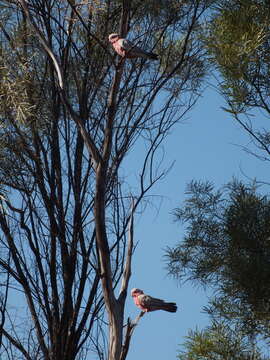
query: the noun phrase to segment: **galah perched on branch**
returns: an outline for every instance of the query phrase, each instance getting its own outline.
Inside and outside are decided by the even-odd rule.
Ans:
[[[126,39],[120,37],[117,33],[114,33],[109,35],[109,41],[112,45],[117,53],[122,57],[129,58],[137,58],[139,57],[148,59],[153,60],[158,60],[158,55],[154,53],[145,51],[130,41]]]
[[[166,302],[160,299],[154,298],[148,295],[144,294],[144,292],[137,288],[135,288],[131,290],[131,295],[133,298],[135,303],[141,310],[145,312],[149,312],[158,310],[162,310],[170,312],[175,312],[177,311],[177,307],[176,303],[170,302]]]

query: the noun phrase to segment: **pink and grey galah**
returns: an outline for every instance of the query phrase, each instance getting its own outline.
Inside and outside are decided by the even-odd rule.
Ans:
[[[158,55],[154,53],[150,52],[148,52],[135,45],[135,44],[128,40],[123,38],[120,38],[119,34],[115,33],[113,33],[109,35],[109,41],[112,45],[117,54],[124,58],[144,58],[152,60],[158,60]]]
[[[177,311],[177,307],[176,303],[172,302],[166,302],[163,300],[146,295],[143,291],[137,288],[135,288],[131,290],[131,295],[133,298],[136,306],[140,308],[143,312],[150,312],[158,310],[162,310],[170,312],[175,312]]]

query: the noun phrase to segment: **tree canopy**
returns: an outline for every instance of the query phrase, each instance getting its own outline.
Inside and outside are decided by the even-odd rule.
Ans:
[[[213,65],[217,67],[222,76],[222,88],[236,111],[242,112],[253,106],[258,106],[268,111],[267,99],[266,95],[269,88],[269,15],[269,4],[267,1],[255,0],[232,0],[228,1],[222,1],[215,7],[205,39]]]
[[[197,35],[202,17],[211,2],[206,0],[160,1],[122,0],[65,1],[59,0],[0,1],[1,18],[0,76],[0,177],[1,191],[0,232],[1,312],[1,355],[13,359],[45,359],[66,360],[85,359],[89,354],[101,359],[117,360],[126,358],[133,327],[129,320],[126,325],[125,305],[131,270],[131,261],[134,250],[133,231],[134,214],[156,182],[164,177],[167,171],[166,164],[162,167],[159,147],[171,129],[195,103],[205,71],[202,48]],[[143,59],[128,61],[117,56],[108,44],[108,35],[115,32],[128,37],[145,49],[158,51],[160,62],[151,63]],[[129,152],[138,149],[137,184],[131,183],[127,175]],[[12,305],[12,299],[18,299],[19,315]]]
[[[179,352],[178,359],[181,360],[251,360],[249,359],[258,360],[268,360],[261,353],[254,343],[237,328],[232,329],[225,324],[216,322],[213,322],[212,324],[202,331],[196,330],[189,332],[183,345],[183,350]]]
[[[213,68],[217,71],[218,89],[227,103],[224,109],[250,137],[254,146],[244,149],[263,160],[269,160],[269,130],[268,123],[270,111],[268,94],[270,89],[269,76],[269,46],[270,40],[269,33],[269,2],[260,0],[231,0],[227,1],[217,1],[211,14],[212,18],[205,27],[203,37],[209,56],[209,60]]]
[[[186,233],[182,242],[174,248],[168,249],[168,266],[170,273],[180,279],[186,278],[204,285],[212,286],[216,294],[208,310],[212,314],[216,314],[240,323],[247,332],[260,331],[267,337],[269,333],[269,287],[270,265],[269,227],[270,221],[270,202],[267,196],[259,194],[254,186],[247,186],[242,183],[234,181],[222,189],[215,191],[211,183],[193,182],[188,185],[187,192],[188,196],[183,206],[175,212],[176,218],[186,224]]]
[[[210,315],[211,325],[202,331],[197,330],[190,333],[183,352],[179,354],[179,359],[263,359],[256,346],[256,340],[263,338],[269,346],[269,272],[270,268],[269,239],[269,196],[267,192],[268,180],[261,179],[266,186],[266,195],[261,193],[256,181],[252,185],[235,180],[218,190],[210,182],[192,181],[187,187],[186,198],[183,204],[175,212],[176,219],[185,225],[185,234],[181,242],[167,251],[168,269],[171,274],[181,281],[190,280],[213,290],[213,295],[205,311]],[[209,21],[200,34],[206,48],[210,65],[218,84],[216,88],[226,101],[224,109],[229,117],[236,121],[252,140],[243,149],[264,161],[269,161],[269,69],[269,2],[261,0],[219,0],[213,5]]]

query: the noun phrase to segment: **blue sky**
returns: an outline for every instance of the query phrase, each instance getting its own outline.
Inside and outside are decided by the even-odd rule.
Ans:
[[[186,120],[175,128],[165,145],[167,159],[176,161],[174,166],[166,178],[153,189],[152,193],[163,196],[162,201],[158,200],[156,206],[148,207],[147,211],[136,219],[135,238],[139,243],[134,256],[133,269],[130,288],[137,287],[154,296],[177,302],[179,309],[177,313],[156,312],[149,314],[142,318],[134,334],[128,359],[133,360],[139,358],[160,360],[175,359],[177,351],[189,329],[202,328],[208,323],[208,318],[202,311],[202,307],[207,304],[207,296],[210,295],[188,283],[183,286],[179,286],[176,281],[167,276],[163,257],[166,246],[172,246],[178,242],[183,234],[183,227],[173,221],[172,210],[178,206],[184,199],[184,192],[186,184],[192,179],[201,180],[209,180],[219,187],[225,184],[235,177],[247,182],[255,177],[259,180],[267,180],[268,165],[242,150],[241,146],[250,146],[250,139],[236,123],[230,118],[230,114],[223,111],[220,106],[225,106],[223,99],[210,86],[192,111],[187,116]],[[130,297],[127,306],[126,315],[134,319],[139,311],[133,304]],[[258,120],[265,121],[258,113]]]

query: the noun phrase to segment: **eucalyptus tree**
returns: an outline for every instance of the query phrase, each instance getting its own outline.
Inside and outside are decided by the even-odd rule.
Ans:
[[[261,159],[269,161],[269,118],[270,114],[269,93],[269,45],[270,41],[269,32],[269,2],[262,0],[232,0],[226,1],[220,0],[215,5],[211,14],[211,19],[205,29],[207,29],[204,35],[205,43],[209,53],[211,65],[218,71],[219,90],[228,105],[224,109],[250,137],[254,145],[244,149]]]
[[[229,327],[237,327],[243,334],[256,340],[257,337],[264,338],[268,343],[270,324],[269,282],[270,268],[270,248],[269,244],[270,204],[269,197],[259,193],[256,184],[246,185],[240,182],[234,181],[221,189],[215,190],[212,184],[194,181],[187,188],[187,198],[182,206],[175,213],[176,217],[186,225],[185,235],[183,241],[167,251],[169,272],[180,280],[188,279],[203,286],[208,286],[213,292],[213,296],[205,310],[216,321],[223,321]]]
[[[211,3],[206,0],[181,0],[177,1],[105,0],[80,1],[72,0],[11,0],[1,2],[1,84],[0,88],[1,148],[0,183],[5,192],[0,213],[0,270],[6,277],[1,284],[6,285],[6,300],[1,309],[5,317],[2,328],[2,346],[1,355],[3,359],[85,359],[91,356],[102,359],[117,360],[126,358],[134,325],[129,319],[126,325],[124,312],[134,250],[133,233],[133,217],[140,204],[145,201],[147,192],[167,174],[166,166],[161,164],[160,145],[172,128],[196,102],[204,73],[203,52],[196,34],[200,27],[200,19]],[[118,57],[108,43],[108,35],[114,32],[130,38],[144,48],[158,52],[160,61],[150,62],[143,59],[128,60]],[[130,168],[129,157],[131,152],[138,151],[137,185],[127,176]]]
[[[260,194],[255,184],[249,185],[235,181],[216,191],[210,182],[192,181],[187,188],[187,197],[182,206],[175,211],[176,218],[186,226],[184,237],[176,246],[167,250],[168,267],[171,274],[182,280],[187,279],[213,290],[213,296],[205,310],[218,324],[222,323],[222,333],[217,333],[211,326],[202,331],[192,331],[181,358],[203,359],[262,358],[262,354],[252,353],[250,348],[244,354],[239,350],[234,351],[234,343],[227,342],[229,336],[238,341],[244,336],[244,344],[250,345],[255,344],[258,337],[262,337],[269,343],[269,273],[270,268],[269,245],[269,196]],[[270,113],[269,94],[270,85],[269,78],[269,2],[264,0],[218,0],[212,7],[209,20],[200,35],[207,49],[209,63],[218,82],[217,89],[226,101],[225,111],[252,139],[244,149],[265,162],[266,166],[269,160],[270,147],[269,117]],[[229,353],[220,351],[225,343]]]
[[[202,330],[198,330],[190,331],[186,338],[181,350],[179,352],[177,358],[180,360],[236,360],[267,360],[270,358],[263,355],[263,354],[254,344],[240,329],[227,327],[226,324],[214,322],[209,326]]]

